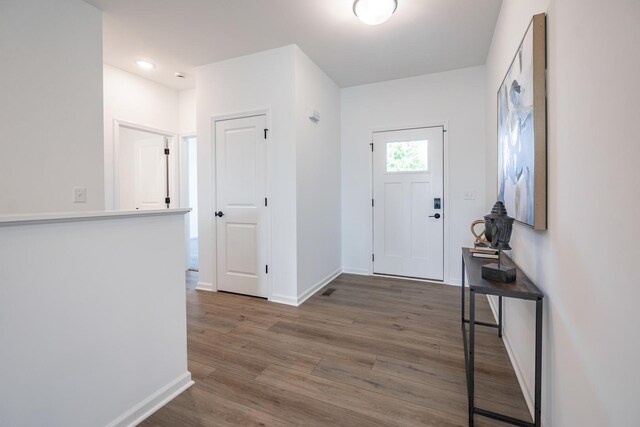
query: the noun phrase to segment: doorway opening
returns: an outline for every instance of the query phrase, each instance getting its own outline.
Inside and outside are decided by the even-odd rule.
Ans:
[[[198,234],[198,208],[197,185],[197,141],[196,136],[186,136],[182,138],[183,146],[182,152],[186,154],[184,163],[186,173],[183,174],[185,183],[186,203],[183,205],[192,209],[187,218],[187,228],[186,232],[187,238],[187,261],[188,269],[194,271],[198,271],[199,267]]]
[[[373,196],[372,201],[373,229],[373,274],[379,274],[442,281],[444,276],[444,126],[427,127],[373,132],[372,145]]]

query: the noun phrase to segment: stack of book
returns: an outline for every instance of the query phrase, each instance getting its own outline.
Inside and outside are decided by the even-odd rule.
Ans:
[[[473,257],[491,259],[498,259],[498,250],[487,247],[477,247],[470,249],[470,253],[471,252]]]

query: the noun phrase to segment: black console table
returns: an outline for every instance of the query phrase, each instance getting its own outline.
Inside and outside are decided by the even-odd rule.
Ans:
[[[541,384],[542,334],[543,294],[504,253],[501,260],[504,265],[515,266],[517,270],[516,282],[508,283],[503,283],[482,279],[482,265],[497,261],[489,259],[473,257],[468,248],[462,248],[462,330],[464,345],[469,411],[469,427],[474,426],[474,415],[480,415],[518,426],[527,426],[539,427],[541,416]],[[502,337],[502,311],[503,297],[535,301],[536,305],[535,369],[535,407],[533,423],[507,416],[475,406],[474,395],[474,373],[475,325],[497,328],[498,336]],[[498,296],[499,303],[497,324],[479,321],[475,320],[475,298],[477,293],[481,294]],[[470,293],[470,302],[469,319],[465,315],[465,282],[468,282]],[[467,339],[467,323],[469,327],[469,335]]]

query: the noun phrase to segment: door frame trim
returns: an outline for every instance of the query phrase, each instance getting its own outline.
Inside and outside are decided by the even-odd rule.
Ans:
[[[444,131],[443,134],[443,196],[445,203],[443,203],[443,226],[444,230],[443,245],[443,279],[442,283],[450,283],[450,212],[449,208],[451,199],[450,193],[449,158],[449,120],[436,120],[417,124],[392,125],[370,128],[367,144],[368,146],[373,140],[374,133],[378,133],[396,131],[438,127],[442,127]],[[368,188],[369,199],[373,199],[373,184],[374,178],[373,159],[373,151],[369,150],[370,154],[369,169],[369,190]],[[369,219],[371,227],[370,235],[371,253],[374,254],[374,209],[372,205]],[[371,259],[368,269],[368,276],[379,275],[374,273],[374,261]]]
[[[189,208],[188,204],[192,204],[189,198],[189,184],[188,173],[189,175],[188,158],[187,139],[192,138],[196,138],[196,156],[197,154],[197,132],[185,132],[177,135],[179,157],[178,158],[179,180],[179,189],[178,193],[180,196],[180,208]],[[185,216],[185,238],[186,250],[185,271],[199,271],[199,269],[191,270],[189,265],[191,252],[190,247],[190,216],[189,214]]]
[[[114,210],[120,210],[120,193],[119,186],[120,182],[119,165],[120,140],[119,135],[121,128],[125,128],[154,134],[170,138],[170,142],[175,148],[177,133],[146,126],[118,119],[113,119],[113,183],[113,206]],[[175,182],[177,189],[177,200],[174,206],[181,206],[180,197],[180,177],[179,172],[175,175],[179,182]],[[177,153],[178,157],[176,162],[179,166],[180,160],[179,153]]]
[[[260,116],[264,115],[269,136],[266,148],[266,197],[272,201],[271,192],[272,150],[271,112],[271,108],[260,109],[215,115],[210,116],[210,124],[211,158],[209,159],[211,166],[211,208],[215,211],[217,200],[217,185],[216,178],[217,174],[216,163],[216,122]],[[214,221],[211,228],[213,240],[211,264],[212,263],[212,286],[214,291],[218,291],[217,252],[217,228]],[[272,264],[272,230],[271,203],[267,206],[266,215],[267,263],[271,268]],[[267,275],[267,299],[271,301],[272,293],[272,268]],[[202,264],[203,260],[201,258],[198,263]],[[207,218],[213,222],[212,216]]]

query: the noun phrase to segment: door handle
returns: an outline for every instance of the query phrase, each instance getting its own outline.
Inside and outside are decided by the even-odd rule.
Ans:
[[[223,217],[224,215],[225,214],[221,211],[217,211],[219,212],[215,212],[214,215],[217,217]]]
[[[429,218],[433,218],[438,219],[442,216],[438,213],[434,214],[436,215],[430,215]]]

